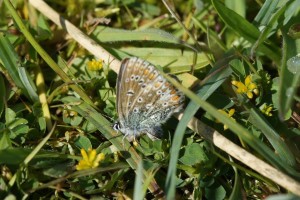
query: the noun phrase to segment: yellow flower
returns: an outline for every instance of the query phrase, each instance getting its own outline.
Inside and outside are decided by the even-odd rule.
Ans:
[[[91,71],[97,71],[102,69],[103,67],[103,60],[96,61],[95,59],[92,60],[87,62],[87,68]]]
[[[103,153],[101,153],[97,155],[96,150],[89,148],[87,153],[84,149],[81,149],[81,152],[83,159],[79,161],[78,165],[76,165],[76,169],[78,170],[82,170],[86,169],[95,168],[99,166],[99,162],[104,160],[105,156]]]
[[[223,110],[219,110],[220,112],[226,115],[231,119],[235,121],[236,121],[232,116],[234,115],[235,111],[235,109],[230,109],[228,113],[227,112]],[[228,127],[225,123],[224,125],[224,130],[227,130],[228,128]],[[218,120],[217,123],[220,123]]]
[[[263,104],[260,108],[261,112],[266,115],[268,116],[272,116],[272,113],[271,113],[273,109],[272,105],[267,106],[269,105],[266,104]]]
[[[237,93],[242,93],[246,94],[249,99],[252,99],[253,97],[253,93],[258,96],[259,92],[257,85],[253,82],[252,83],[251,75],[248,75],[245,79],[245,83],[243,83],[239,81],[234,81],[230,82],[233,83],[231,84],[237,87]]]

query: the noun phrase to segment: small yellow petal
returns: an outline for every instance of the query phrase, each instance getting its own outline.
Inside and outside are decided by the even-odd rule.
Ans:
[[[88,161],[89,159],[87,154],[85,150],[86,149],[81,149],[81,153],[83,158],[83,160]]]
[[[232,85],[237,86],[238,82],[239,81],[231,81]]]
[[[96,153],[97,155],[96,150],[89,149],[89,162],[92,163],[93,163],[96,157]]]
[[[248,89],[252,91],[253,90],[257,88],[257,85],[255,83],[251,83],[248,85]]]
[[[247,97],[250,99],[254,98],[253,97],[253,93],[251,92],[247,92]]]
[[[89,169],[90,167],[87,162],[84,161],[86,160],[82,160],[80,161],[79,162],[77,166],[76,164],[76,170],[80,170]]]
[[[241,82],[238,82],[237,87],[238,85],[237,92],[240,93],[245,93],[247,90],[246,86]]]
[[[251,78],[251,75],[248,75],[245,79],[245,85],[247,86],[252,82]]]
[[[83,149],[81,149],[81,152],[83,159],[79,161],[80,162],[76,165],[76,169],[79,170],[81,170],[93,168],[98,167],[100,162],[101,161],[105,159],[105,155],[103,153],[97,154],[96,150],[92,149],[88,149],[88,152],[87,152]]]

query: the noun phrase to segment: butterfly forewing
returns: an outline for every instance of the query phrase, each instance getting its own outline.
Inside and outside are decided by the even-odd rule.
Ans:
[[[156,132],[160,131],[160,125],[166,121],[174,112],[178,112],[182,107],[184,100],[184,95],[168,82],[163,77],[155,68],[155,67],[146,61],[135,57],[128,59],[123,59],[118,79],[117,90],[117,103],[119,118],[119,122],[125,131],[124,135],[130,135],[137,136],[142,132],[156,136]]]

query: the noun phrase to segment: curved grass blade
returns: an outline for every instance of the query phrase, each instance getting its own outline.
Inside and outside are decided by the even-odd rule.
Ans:
[[[285,142],[281,139],[279,135],[276,131],[268,122],[265,118],[257,109],[251,107],[250,112],[250,116],[249,121],[255,126],[262,131],[262,132],[268,140],[282,161],[283,162],[295,168],[296,166],[296,161],[294,156],[290,150]]]
[[[191,64],[193,66],[194,52],[189,50],[184,50],[177,48],[169,48],[164,45],[160,47],[153,48],[143,47],[137,47],[139,48],[132,47],[120,48],[120,51],[127,53],[121,57],[126,57],[126,54],[133,55],[144,59],[155,65],[165,66],[164,71],[168,73],[178,73],[187,72],[191,71]],[[202,53],[198,53],[196,62],[194,66],[194,70],[205,68],[209,63],[207,57]],[[115,51],[119,53],[119,50]]]
[[[17,13],[10,1],[6,0],[4,0],[4,2],[10,13],[23,34],[30,43],[32,46],[44,60],[62,79],[63,81],[67,83],[71,83],[72,81],[67,75],[55,62],[47,53],[37,42],[23,23],[22,20]],[[70,86],[74,91],[78,93],[83,100],[91,105],[93,105],[93,103],[89,97],[84,93],[82,89],[81,89],[76,85],[70,85]]]
[[[15,51],[14,48],[7,37],[1,34],[0,35],[0,58],[2,62],[4,67],[12,78],[17,86],[21,89],[22,93],[34,102],[38,100],[38,96],[36,92],[36,89],[32,83],[32,81],[28,75],[25,68],[23,67],[22,66],[18,56]]]
[[[143,169],[143,165],[141,160],[138,165],[138,166],[136,174],[134,186],[134,190],[133,199],[136,200],[143,200],[145,195],[142,191],[143,191],[143,183],[142,181],[143,177],[142,173]]]
[[[158,29],[150,28],[152,29],[138,30],[133,30],[135,31],[129,30],[119,29],[102,26],[98,26],[95,30],[92,35],[95,35],[97,40],[101,42],[123,42],[128,41],[126,42],[141,41],[146,41],[159,42],[175,44],[184,46],[194,50],[195,51],[197,51],[194,47],[190,45],[185,42],[180,40],[174,36],[172,34],[162,30]]]
[[[282,16],[286,10],[288,6],[288,4],[284,4],[283,6],[278,9],[279,8],[274,8],[272,15],[271,15],[269,20],[261,32],[259,37],[251,49],[251,55],[253,55],[256,48],[264,42],[270,35],[271,31],[274,31],[274,29],[279,28],[278,25],[278,21],[281,16],[282,18]]]
[[[6,91],[7,93],[4,81],[2,74],[0,74],[0,92],[2,95],[0,97],[0,116],[1,118],[4,109],[6,98]]]
[[[277,7],[278,6],[279,0],[266,0],[256,16],[255,17],[254,21],[257,25],[262,26],[266,26]]]
[[[176,172],[179,153],[185,131],[188,123],[198,110],[201,106],[192,101],[188,105],[184,112],[182,119],[180,120],[176,129],[174,137],[172,142],[172,146],[170,152],[170,158],[169,165],[166,182],[165,187],[167,198],[170,200],[175,198],[176,178]],[[223,63],[228,63],[232,58],[228,57],[230,58],[221,63],[217,64],[218,65],[212,69],[214,69],[211,73],[211,77],[205,82],[201,89],[197,92],[197,96],[201,96],[201,99],[205,100],[225,81],[232,72],[231,68],[227,67],[222,69]]]
[[[239,15],[233,11],[224,6],[219,0],[211,0],[218,14],[222,19],[226,25],[232,29],[235,33],[241,36],[251,43],[254,44],[258,39],[260,35],[260,31],[253,25]],[[280,64],[280,49],[275,45],[271,42],[269,41],[266,43],[262,44],[258,46],[258,50],[262,52],[271,59],[278,65]]]
[[[300,75],[299,70],[300,66],[300,62],[295,62],[289,59],[294,59],[294,57],[297,61],[297,55],[300,51],[300,39],[294,39],[289,36],[286,31],[287,31],[289,26],[286,26],[282,32],[283,40],[283,51],[281,68],[280,73],[279,99],[279,116],[281,120],[284,120],[290,118],[287,114],[291,107],[293,100],[298,87],[299,87]],[[298,72],[296,71],[293,72],[289,70],[289,66],[290,66],[293,65],[292,68],[298,69]]]
[[[246,4],[245,0],[237,0],[239,1],[231,0],[225,0],[225,2],[224,2],[227,7],[233,10],[241,16],[245,18],[246,14]]]

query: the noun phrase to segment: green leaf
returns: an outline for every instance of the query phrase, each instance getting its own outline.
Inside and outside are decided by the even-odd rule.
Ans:
[[[23,162],[23,161],[30,152],[30,151],[31,150],[22,148],[18,149],[13,148],[15,149],[2,149],[0,152],[0,164],[4,164],[8,165],[10,164],[15,165],[20,163]]]
[[[89,139],[85,136],[79,136],[75,142],[75,145],[80,149],[86,149],[84,150],[88,151],[88,149],[92,148],[92,145]]]
[[[210,200],[223,200],[225,198],[226,194],[226,192],[223,186],[221,185],[213,184],[215,185],[213,185],[209,187],[205,188],[205,197]]]
[[[52,35],[52,30],[51,30],[47,21],[43,15],[39,15],[38,20],[38,39],[41,40],[49,39],[53,34]]]
[[[16,135],[16,136],[22,134],[28,133],[29,129],[30,128],[26,125],[22,124],[17,126],[10,130]]]
[[[12,144],[9,136],[8,131],[3,130],[5,131],[1,132],[0,133],[0,151],[5,149],[13,147],[12,146]],[[1,159],[0,157],[0,161],[1,163]]]
[[[53,164],[50,168],[46,169],[43,170],[43,174],[44,174],[50,177],[58,178],[66,175],[70,173],[72,168],[74,165],[75,164],[74,161],[65,161],[61,163],[53,163]]]
[[[15,120],[16,116],[16,114],[12,109],[8,108],[6,108],[5,113],[5,118],[6,124],[10,124],[11,123]]]
[[[203,148],[201,144],[196,143],[192,143],[183,149],[184,152],[181,158],[179,158],[179,161],[186,165],[190,165],[189,166],[201,163],[204,163],[208,161],[209,160],[208,156]]]
[[[9,123],[8,126],[9,129],[13,129],[21,125],[24,125],[28,123],[29,122],[25,119],[21,118],[14,118],[14,120]]]

